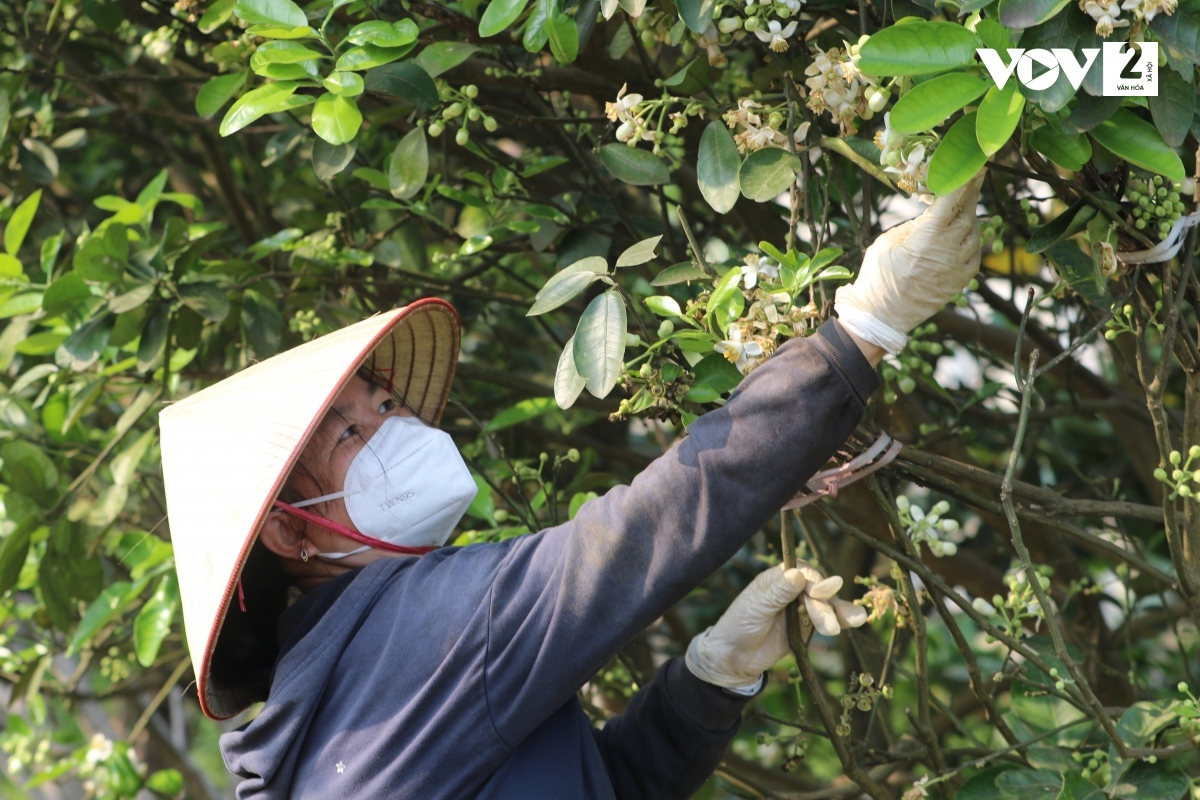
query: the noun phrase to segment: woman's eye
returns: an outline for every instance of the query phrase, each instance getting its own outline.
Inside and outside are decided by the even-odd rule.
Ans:
[[[394,398],[390,398],[381,403],[378,413],[385,414],[393,410],[398,406]]]
[[[357,430],[356,426],[352,425],[347,427],[339,437],[339,441],[343,441],[353,437],[357,434]]]

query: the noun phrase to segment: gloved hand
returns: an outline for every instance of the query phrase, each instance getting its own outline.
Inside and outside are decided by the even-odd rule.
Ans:
[[[762,572],[737,597],[715,625],[692,639],[685,656],[685,663],[691,673],[705,682],[734,690],[756,690],[763,673],[789,652],[784,611],[788,604],[803,594],[808,613],[818,631],[831,635],[840,631],[839,619],[848,627],[856,627],[864,622],[867,615],[865,609],[833,597],[842,586],[841,577],[823,578],[817,570],[802,562],[796,568],[785,571],[781,565]]]
[[[907,333],[939,310],[959,293],[977,272],[980,261],[980,238],[976,207],[984,173],[982,172],[967,184],[949,195],[939,198],[920,216],[881,234],[866,251],[858,276],[852,284],[840,287],[836,292],[835,309],[841,323],[859,337],[894,354],[905,346]]]

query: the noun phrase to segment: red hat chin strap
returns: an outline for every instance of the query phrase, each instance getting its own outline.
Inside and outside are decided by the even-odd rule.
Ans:
[[[288,514],[378,550],[407,555],[424,555],[438,548],[431,546],[404,546],[395,544],[366,535],[354,529],[306,510],[292,506],[279,500],[274,500],[274,506]]]

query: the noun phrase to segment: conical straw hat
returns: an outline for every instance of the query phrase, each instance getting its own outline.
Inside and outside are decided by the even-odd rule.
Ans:
[[[218,719],[233,716],[249,704],[240,693],[213,686],[211,674],[214,651],[241,574],[265,518],[309,438],[346,382],[364,365],[394,379],[394,393],[425,421],[436,425],[446,403],[459,352],[460,330],[457,314],[447,302],[427,298],[336,331],[256,364],[166,408],[160,415],[162,461],[168,511],[188,643],[198,678],[198,693],[204,713]]]

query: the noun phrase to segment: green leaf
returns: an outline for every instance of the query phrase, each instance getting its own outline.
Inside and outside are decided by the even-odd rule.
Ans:
[[[735,142],[723,120],[713,120],[705,129],[700,140],[696,165],[698,186],[706,202],[719,214],[725,214],[732,210],[738,199],[740,192],[739,171],[741,167],[741,158]]]
[[[248,289],[244,292],[242,304],[241,319],[243,329],[257,357],[263,359],[270,357],[280,350],[283,325],[283,318],[274,301],[257,291]]]
[[[628,184],[642,186],[669,183],[670,177],[666,164],[658,157],[647,151],[619,143],[611,143],[601,148],[600,153],[601,160],[610,173],[620,180]]]
[[[1100,308],[1107,309],[1111,307],[1112,299],[1107,290],[1107,280],[1096,272],[1093,259],[1082,252],[1072,240],[1062,240],[1048,248],[1046,254],[1065,283],[1088,301]]]
[[[38,519],[36,515],[31,515],[22,520],[11,533],[7,535],[0,546],[0,596],[4,595],[15,586],[27,558],[33,532],[38,526]]]
[[[79,372],[85,370],[98,360],[108,342],[115,320],[115,314],[105,313],[86,322],[73,332],[56,350],[55,361],[61,368]]]
[[[75,655],[98,632],[140,594],[145,585],[142,581],[133,584],[123,581],[118,581],[106,587],[86,610],[67,649],[67,656]]]
[[[1187,59],[1196,64],[1200,64],[1200,5],[1186,1],[1180,4],[1174,14],[1158,13],[1149,25],[1150,29],[1162,39],[1163,43],[1184,55]]]
[[[290,81],[280,81],[267,84],[244,94],[236,101],[223,118],[219,130],[220,136],[227,136],[247,126],[266,114],[281,110],[295,92],[297,84]]]
[[[1106,800],[1106,796],[1102,790],[1089,780],[1083,777],[1081,773],[1071,771],[1063,773],[1063,789],[1056,800]]]
[[[433,43],[424,48],[413,60],[433,78],[436,78],[445,72],[465,62],[472,54],[478,50],[477,46],[466,43],[443,41]]]
[[[162,303],[149,314],[142,329],[137,354],[137,369],[138,373],[144,373],[152,367],[162,350],[167,336],[170,313],[170,306]]]
[[[208,34],[225,24],[233,14],[234,0],[215,0],[205,11],[198,21],[197,26],[201,33]]]
[[[263,63],[274,64],[296,64],[320,58],[322,54],[295,41],[279,40],[281,41],[269,41],[258,46],[256,53]]]
[[[999,15],[1000,23],[1006,27],[1020,29],[1029,28],[1042,23],[1059,13],[1072,0],[1001,0],[999,7]]]
[[[1196,87],[1173,69],[1163,67],[1159,72],[1158,94],[1147,99],[1154,125],[1168,146],[1177,147],[1182,145],[1189,131],[1196,105]]]
[[[669,296],[652,296],[644,299],[645,305],[654,313],[659,316],[666,317],[682,317],[683,313],[678,301]]]
[[[243,20],[253,23],[264,24],[274,24],[292,28],[303,25],[307,25],[307,18],[299,6],[291,0],[237,0],[234,9],[234,13]]]
[[[720,353],[710,352],[693,367],[693,373],[698,384],[703,384],[710,387],[720,394],[731,391],[739,385],[743,377],[739,370]]]
[[[156,659],[162,642],[169,632],[179,601],[178,583],[175,573],[171,571],[162,576],[153,595],[143,606],[134,622],[134,646],[138,662],[144,667],[150,667]]]
[[[273,39],[291,40],[316,37],[316,33],[310,26],[306,25],[291,27],[268,23],[253,25],[245,31],[250,35]]]
[[[663,235],[657,235],[640,241],[622,252],[618,257],[616,263],[616,267],[625,267],[643,264],[655,258],[655,250]]]
[[[675,4],[681,16],[689,30],[696,34],[703,34],[712,22],[712,12],[715,5],[715,0],[676,0]]]
[[[554,398],[560,408],[567,409],[573,405],[586,385],[586,379],[579,374],[576,368],[574,358],[574,334],[565,345],[558,359],[554,381]]]
[[[26,236],[38,207],[42,194],[42,190],[38,189],[21,202],[13,212],[4,231],[4,241],[5,251],[12,256],[16,256]]]
[[[145,787],[159,794],[169,797],[178,796],[184,789],[184,782],[183,777],[179,771],[173,768],[169,768],[154,772],[146,780]]]
[[[555,59],[561,64],[568,64],[574,62],[578,55],[579,45],[579,32],[574,18],[564,13],[559,13],[550,20],[546,26],[551,52]]]
[[[386,21],[378,20],[369,21],[357,24],[349,32],[346,37],[346,41],[356,45],[373,45],[386,48],[403,46],[415,41],[419,32],[415,22],[409,19],[404,19],[393,24]]]
[[[123,450],[113,458],[110,467],[114,483],[120,485],[129,485],[133,483],[137,475],[136,470],[151,445],[157,436],[156,430],[151,429],[142,434],[133,444]]]
[[[1084,92],[1076,95],[1076,107],[1067,118],[1060,120],[1065,133],[1082,133],[1090,131],[1113,115],[1122,103],[1122,98],[1118,96],[1108,97],[1104,96],[1096,97]]]
[[[1067,135],[1050,126],[1046,125],[1032,132],[1029,138],[1030,145],[1060,167],[1072,172],[1079,172],[1090,159],[1092,154],[1091,143],[1084,134]]]
[[[545,46],[549,39],[548,26],[550,22],[560,11],[558,0],[534,0],[534,6],[526,22],[522,43],[527,52],[537,53]]]
[[[357,150],[357,144],[353,141],[336,144],[332,144],[319,137],[314,144],[312,151],[312,160],[315,173],[320,180],[325,181],[340,173],[351,163]]]
[[[1023,32],[1018,46],[1026,50],[1041,49],[1051,51],[1057,48],[1064,49],[1077,53],[1084,47],[1101,47],[1101,41],[1094,31],[1094,22],[1087,15],[1069,10]],[[1047,113],[1055,113],[1064,108],[1076,92],[1065,71],[1060,69],[1058,78],[1054,84],[1044,90],[1034,90],[1022,84],[1018,87],[1020,92]],[[1100,58],[1096,58],[1084,81],[1083,87],[1088,86],[1092,76],[1100,73]],[[1040,76],[1042,69],[1035,73]],[[1016,81],[1015,75],[1010,81]]]
[[[196,113],[205,119],[211,119],[245,84],[247,77],[247,72],[242,71],[213,77],[200,88],[195,103]]]
[[[48,316],[56,316],[72,309],[93,296],[83,278],[76,272],[72,271],[67,273],[52,283],[47,289],[42,298],[42,307]]]
[[[390,191],[393,196],[402,199],[412,198],[423,188],[428,175],[428,149],[424,128],[415,128],[400,140],[389,159],[387,168]]]
[[[218,323],[224,320],[230,309],[230,303],[225,291],[214,283],[206,281],[196,281],[177,285],[177,291],[184,304],[205,318]]]
[[[351,48],[341,55],[336,63],[335,69],[339,71],[356,71],[369,70],[397,60],[403,57],[415,46],[415,42],[405,46],[384,48],[372,45],[364,45]]]
[[[107,527],[118,517],[128,501],[129,487],[125,485],[115,484],[107,487],[101,492],[88,512],[86,519],[88,525],[102,529]],[[70,427],[65,422],[64,427]]]
[[[477,487],[477,492],[466,511],[466,515],[485,520],[494,526],[496,522],[494,518],[495,506],[492,490],[485,479],[478,474],[471,473]]]
[[[1126,708],[1117,724],[1116,729],[1123,741],[1130,747],[1141,747],[1147,745],[1160,732],[1175,722],[1179,716],[1175,708],[1176,703],[1169,701],[1140,701]]]
[[[1183,800],[1191,785],[1191,779],[1181,772],[1165,763],[1153,764],[1138,762],[1116,783],[1113,796],[1115,800]]]
[[[976,126],[976,139],[983,153],[987,156],[995,154],[1008,142],[1020,121],[1025,104],[1025,98],[1017,89],[1017,80],[1010,80],[1003,90],[993,86],[989,88],[977,111]]]
[[[876,32],[860,49],[859,69],[865,73],[876,76],[919,75],[938,72],[970,64],[981,43],[975,34],[960,25],[944,21],[923,21],[890,26]]]
[[[988,88],[988,84],[979,78],[963,73],[950,73],[930,79],[913,87],[900,98],[889,114],[889,122],[892,129],[900,133],[913,134],[931,130],[941,125],[950,116],[982,95]]]
[[[1026,246],[1027,252],[1034,254],[1042,253],[1058,242],[1082,230],[1090,219],[1097,213],[1097,209],[1085,200],[1080,200],[1047,224],[1033,231]]]
[[[591,256],[575,262],[552,276],[535,296],[535,302],[525,316],[537,316],[559,307],[571,300],[607,272],[607,260],[598,256]]]
[[[975,774],[961,786],[956,796],[956,800],[1004,800],[996,784],[997,779],[1002,773],[1018,768],[1014,765],[1006,764],[987,768]]]
[[[791,186],[802,167],[800,159],[783,148],[767,147],[750,154],[741,165],[739,173],[739,182],[742,194],[753,201],[761,203],[772,201]]]
[[[625,348],[627,319],[624,301],[617,289],[613,288],[594,298],[580,318],[574,337],[573,348],[574,361],[579,374],[585,379],[588,392],[601,399],[609,394],[620,377]]]
[[[1056,800],[1061,789],[1063,781],[1059,774],[1045,770],[1016,769],[1004,772],[996,778],[996,785],[1005,800]]]
[[[418,64],[412,61],[389,64],[367,72],[365,84],[368,90],[393,96],[424,110],[430,110],[440,102],[436,85],[430,75]]]
[[[480,20],[478,32],[480,37],[487,38],[498,34],[511,26],[525,9],[529,0],[491,0],[487,6]]]
[[[976,135],[976,113],[972,112],[961,117],[947,132],[930,161],[927,182],[931,192],[937,195],[946,195],[961,187],[973,178],[986,163],[987,157],[980,148]]]
[[[327,91],[340,96],[351,97],[361,94],[364,90],[364,79],[355,72],[334,72],[323,79],[322,84]]]
[[[651,281],[651,285],[658,287],[704,279],[708,276],[703,268],[691,261],[676,264],[663,270]]]
[[[710,323],[716,323],[717,328],[723,333],[730,322],[739,317],[744,307],[744,297],[741,291],[741,270],[734,266],[721,279],[711,294],[706,307],[706,316]]]
[[[267,61],[256,52],[250,59],[250,68],[255,74],[277,81],[304,81],[320,79],[320,72],[316,59],[292,64],[274,63]],[[304,100],[311,102],[314,98],[309,95],[294,95],[285,102],[284,107],[293,102],[300,102]]]
[[[311,122],[314,132],[329,144],[339,145],[351,141],[357,135],[362,123],[362,115],[353,99],[326,92],[317,100],[312,112]]]
[[[1185,176],[1183,164],[1174,150],[1167,146],[1162,137],[1152,124],[1145,121],[1126,108],[1120,108],[1107,120],[1092,130],[1091,135],[1097,142],[1117,156],[1136,166],[1160,174],[1174,182],[1181,182]]]
[[[548,397],[537,397],[523,400],[503,410],[494,416],[486,426],[487,432],[495,432],[535,418],[555,409],[556,405],[554,398]]]

